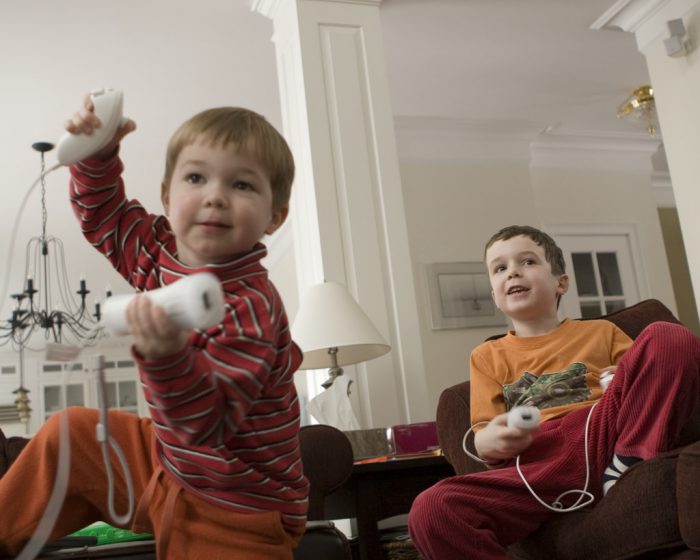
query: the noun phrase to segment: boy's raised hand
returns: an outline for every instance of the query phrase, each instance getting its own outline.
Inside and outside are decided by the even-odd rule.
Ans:
[[[133,338],[134,346],[137,352],[147,360],[157,359],[173,355],[181,351],[186,345],[189,337],[190,331],[183,329],[170,320],[164,309],[160,306],[155,304],[143,294],[135,296],[126,309],[126,321]]]
[[[101,125],[100,119],[96,116],[94,104],[91,96],[88,92],[83,99],[83,106],[72,118],[65,122],[64,127],[66,131],[74,135],[83,134],[90,134]],[[136,123],[129,118],[126,123],[120,126],[117,130],[112,140],[103,148],[91,156],[97,159],[106,159],[112,155],[123,137],[136,129]]]
[[[486,427],[476,433],[474,443],[476,449],[479,456],[486,461],[494,463],[503,460],[510,460],[528,448],[532,442],[534,430],[529,430],[507,425],[507,412],[494,417]]]

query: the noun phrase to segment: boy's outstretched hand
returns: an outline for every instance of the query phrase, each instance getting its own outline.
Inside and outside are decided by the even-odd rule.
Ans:
[[[486,427],[476,433],[474,443],[478,456],[487,462],[494,463],[503,460],[509,460],[518,455],[530,446],[535,430],[528,430],[507,425],[507,414],[503,413],[493,418]]]
[[[69,120],[65,122],[64,127],[66,131],[74,135],[83,134],[90,134],[101,125],[100,119],[95,114],[95,108],[90,94],[86,94],[83,100],[83,107]],[[103,148],[91,156],[97,159],[106,159],[112,155],[122,139],[128,134],[136,129],[136,125],[134,121],[129,119],[126,123],[120,126],[117,130],[112,140]]]
[[[147,360],[158,359],[178,353],[186,346],[190,331],[183,329],[171,321],[162,307],[153,303],[144,293],[135,296],[126,309],[126,319],[129,330],[132,335],[135,349]]]

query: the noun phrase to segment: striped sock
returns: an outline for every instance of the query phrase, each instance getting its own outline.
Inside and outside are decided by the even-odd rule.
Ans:
[[[642,460],[640,457],[624,456],[614,454],[610,462],[603,475],[603,492],[605,496],[609,491],[629,467]]]

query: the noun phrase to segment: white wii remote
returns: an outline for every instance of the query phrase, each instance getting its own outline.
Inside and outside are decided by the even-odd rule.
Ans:
[[[101,125],[90,134],[77,134],[65,133],[59,141],[57,147],[57,162],[62,165],[69,165],[93,155],[110,142],[120,125],[127,121],[122,116],[123,104],[123,95],[121,91],[112,89],[98,89],[90,93],[95,109],[96,116],[100,119]]]
[[[198,273],[183,278],[165,287],[143,293],[154,303],[163,307],[168,315],[177,325],[187,329],[202,329],[218,324],[223,319],[225,311],[223,290],[217,277],[210,273]],[[108,333],[115,335],[123,335],[128,334],[128,327],[126,321],[126,307],[136,294],[110,296],[104,301],[102,323]]]
[[[523,429],[530,430],[534,429],[539,425],[540,415],[540,411],[537,407],[531,406],[516,406],[508,412],[507,422],[508,426],[517,427]]]

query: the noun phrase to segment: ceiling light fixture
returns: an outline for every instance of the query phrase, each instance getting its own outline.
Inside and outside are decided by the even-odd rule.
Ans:
[[[643,126],[649,135],[654,136],[658,130],[658,119],[655,102],[653,88],[649,85],[644,85],[635,89],[629,97],[618,107],[617,114],[617,118],[627,119]]]

